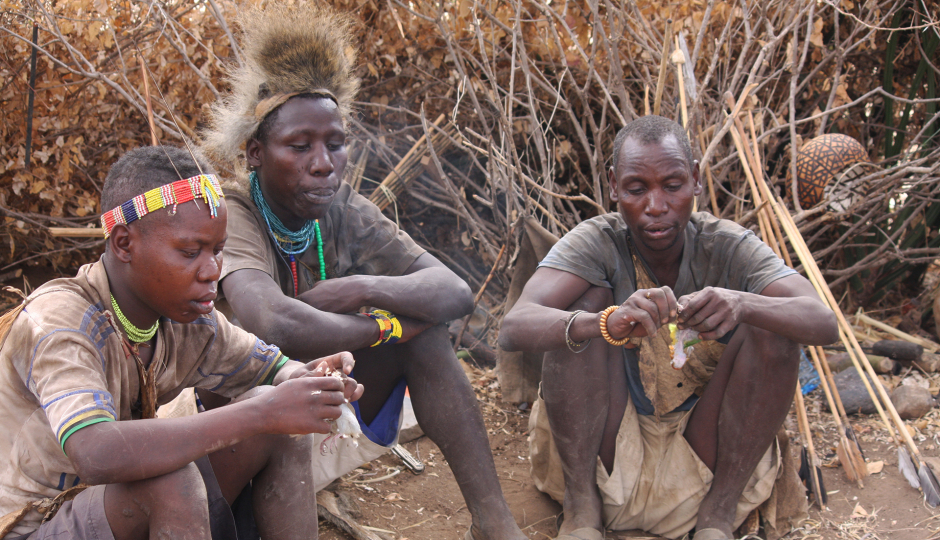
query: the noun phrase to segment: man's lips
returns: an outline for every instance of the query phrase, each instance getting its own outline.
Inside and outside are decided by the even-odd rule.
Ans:
[[[322,204],[331,202],[337,191],[330,189],[321,190],[307,191],[302,193],[302,196],[309,202],[316,204]]]
[[[217,295],[216,294],[212,294],[204,297],[200,299],[195,300],[191,302],[196,308],[197,311],[203,314],[207,314],[211,312],[214,307],[214,301]]]
[[[670,225],[651,225],[643,228],[644,233],[648,236],[654,238],[662,238],[668,236],[674,229],[674,227]]]

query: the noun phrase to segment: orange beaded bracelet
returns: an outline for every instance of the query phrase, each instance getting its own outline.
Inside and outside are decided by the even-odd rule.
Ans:
[[[602,337],[610,344],[616,346],[623,346],[629,342],[631,338],[627,337],[617,340],[612,338],[608,331],[607,324],[607,320],[610,314],[617,310],[621,306],[617,305],[613,305],[605,309],[601,314],[599,324]]]

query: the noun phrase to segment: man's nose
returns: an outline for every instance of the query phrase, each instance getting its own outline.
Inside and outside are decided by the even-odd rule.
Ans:
[[[221,275],[222,257],[222,253],[219,253],[207,258],[205,263],[200,266],[197,278],[201,281],[218,281]]]
[[[334,168],[332,157],[325,144],[315,144],[313,147],[309,170],[310,174],[317,176],[326,176],[333,172]]]
[[[656,190],[651,190],[648,194],[647,202],[645,210],[647,214],[654,215],[660,215],[668,211],[668,207],[665,196]]]

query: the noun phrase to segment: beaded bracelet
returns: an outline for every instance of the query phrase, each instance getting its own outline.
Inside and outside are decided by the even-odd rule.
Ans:
[[[590,344],[593,338],[589,338],[579,342],[573,341],[570,337],[570,328],[575,318],[579,315],[586,312],[583,310],[577,310],[570,314],[566,323],[565,336],[566,343],[570,351],[576,354],[583,352],[587,349],[583,348]]]
[[[399,319],[392,313],[386,310],[377,309],[372,312],[386,317],[392,326],[390,334],[384,339],[384,344],[395,344],[402,336],[403,330]]]
[[[607,324],[607,320],[610,314],[617,310],[621,306],[617,305],[613,305],[605,309],[601,314],[599,323],[601,334],[608,343],[615,346],[623,346],[630,341],[630,337],[625,337],[622,339],[616,340],[611,337],[608,331]]]
[[[395,344],[402,336],[402,327],[400,322],[395,315],[385,310],[376,309],[366,314],[366,315],[376,321],[379,326],[380,331],[378,340],[371,346],[372,348],[381,344]]]

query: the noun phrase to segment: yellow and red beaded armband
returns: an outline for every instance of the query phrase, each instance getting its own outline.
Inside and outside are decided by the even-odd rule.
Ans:
[[[379,338],[371,347],[377,346],[381,344],[395,344],[402,336],[402,327],[400,322],[394,314],[386,310],[376,309],[366,314],[378,323],[380,329]]]

